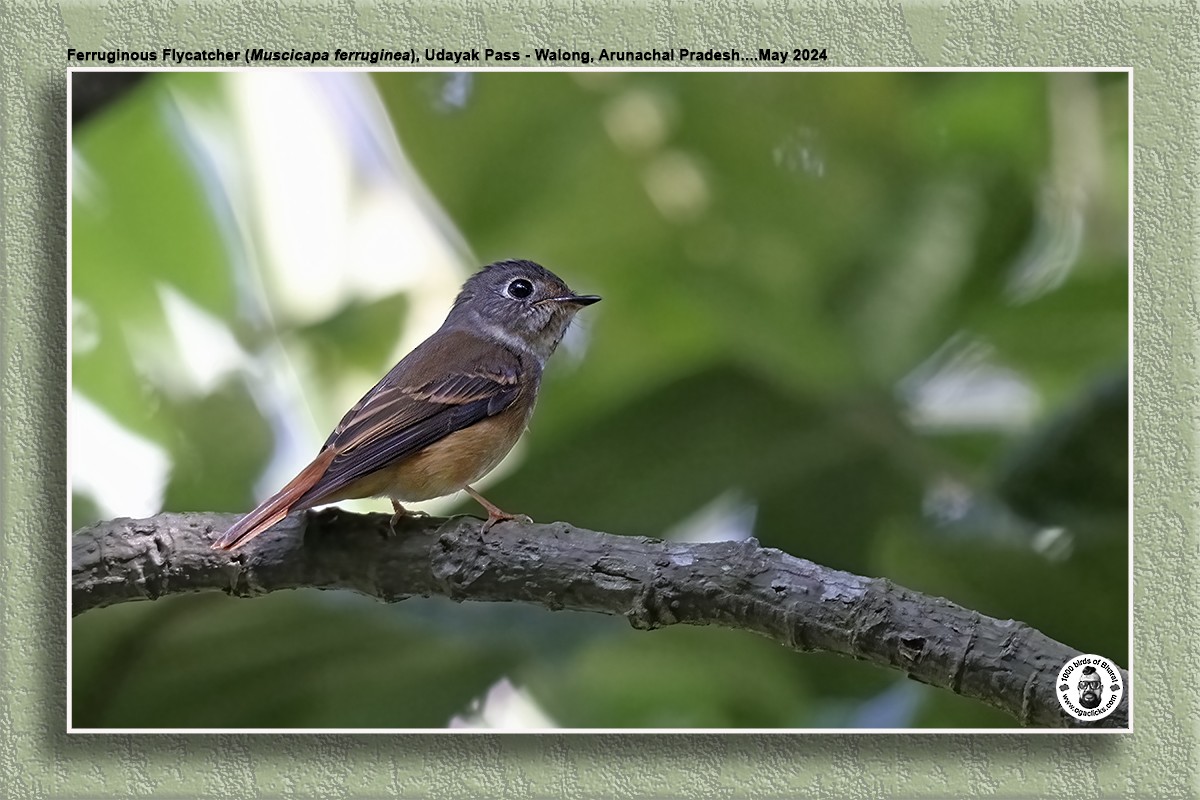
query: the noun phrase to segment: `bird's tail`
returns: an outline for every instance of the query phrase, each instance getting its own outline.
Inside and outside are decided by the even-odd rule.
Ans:
[[[336,453],[332,448],[324,451],[278,492],[240,519],[212,544],[212,549],[227,550],[237,549],[287,516],[291,511],[316,505],[319,501],[296,505],[297,501],[309,491],[325,473]]]

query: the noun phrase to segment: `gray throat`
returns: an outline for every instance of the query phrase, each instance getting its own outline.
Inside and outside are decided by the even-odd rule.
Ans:
[[[547,360],[557,346],[558,341],[548,341],[549,347],[537,347],[543,343],[532,344],[522,337],[513,333],[497,323],[483,319],[479,314],[474,314],[473,325],[470,329],[522,355],[527,356],[535,360],[540,368],[544,368]]]

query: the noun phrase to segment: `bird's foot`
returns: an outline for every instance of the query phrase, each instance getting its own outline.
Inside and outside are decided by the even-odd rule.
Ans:
[[[489,516],[487,520],[483,522],[481,529],[481,533],[486,533],[496,524],[503,521],[515,521],[525,523],[533,523],[532,518],[524,514],[510,514],[501,511],[498,513],[489,512]]]
[[[390,519],[387,531],[383,534],[385,538],[390,538],[397,535],[397,525],[405,518],[413,518],[430,517],[428,513],[423,511],[406,509],[401,503],[393,499],[391,502],[394,513]]]
[[[481,533],[486,533],[496,524],[503,521],[518,521],[528,523],[533,521],[529,516],[522,514],[511,514],[501,509],[489,501],[469,486],[463,489],[488,512],[488,519],[482,523]]]

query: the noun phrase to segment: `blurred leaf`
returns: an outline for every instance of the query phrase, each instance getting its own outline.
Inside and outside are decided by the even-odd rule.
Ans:
[[[1028,304],[1014,307],[995,303],[972,319],[972,329],[996,347],[1005,360],[1019,366],[1045,394],[1051,406],[1066,402],[1084,385],[1089,384],[1099,375],[1122,369],[1127,362],[1128,322],[1127,275],[1117,272],[1090,275],[1084,270],[1063,287]]]
[[[1012,453],[998,475],[999,492],[1018,511],[1044,524],[1068,526],[1077,536],[1126,536],[1128,524],[1128,430],[1129,413],[1127,376],[1121,374],[1092,384],[1076,402],[1035,431]]]
[[[149,603],[132,603],[88,613],[73,621],[76,726],[143,727],[443,727],[510,668],[512,656],[497,648],[482,651],[459,642],[448,642],[434,632],[416,633],[402,626],[375,603],[357,597],[336,605],[319,601],[314,592],[277,593],[249,601],[206,595],[176,597]]]
[[[550,669],[535,667],[522,674],[540,703],[563,727],[791,727],[804,717],[808,688],[793,669],[790,652],[765,639],[748,633],[676,626],[650,632],[636,632],[580,649],[570,661]]]
[[[99,508],[91,497],[73,491],[71,499],[71,520],[72,526],[75,530],[101,520],[102,516]]]
[[[164,500],[164,507],[178,510],[247,509],[254,505],[253,488],[267,462],[271,441],[270,433],[258,417],[253,399],[243,384],[230,382],[203,397],[173,401],[162,412],[171,419],[173,467]]]
[[[202,308],[227,320],[233,316],[236,299],[218,224],[198,178],[170,127],[170,98],[160,80],[149,80],[138,86],[124,100],[77,129],[74,139],[75,178],[72,202],[72,300],[91,310],[97,322],[95,349],[73,353],[73,384],[124,426],[160,441],[170,433],[160,418],[146,413],[147,397],[157,392],[130,353],[129,334],[163,337],[166,332],[158,295],[159,286],[172,286]],[[196,73],[195,88],[202,93],[214,93],[216,76]]]
[[[380,371],[381,376],[390,366],[387,361],[393,350],[395,341],[399,339],[408,302],[402,294],[367,303],[358,302],[348,305],[329,318],[294,331],[310,348],[321,373],[335,372],[349,365],[368,371]]]

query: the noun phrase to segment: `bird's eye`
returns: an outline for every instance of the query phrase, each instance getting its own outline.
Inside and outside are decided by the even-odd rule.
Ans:
[[[530,281],[523,279],[516,279],[509,284],[507,290],[509,296],[518,299],[523,299],[529,297],[533,291],[533,286]]]

